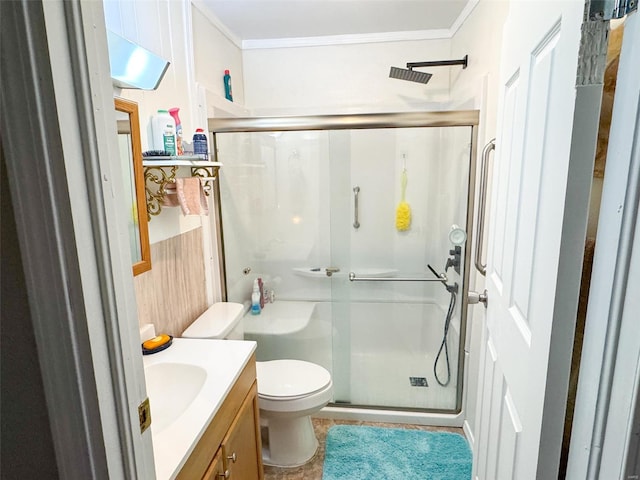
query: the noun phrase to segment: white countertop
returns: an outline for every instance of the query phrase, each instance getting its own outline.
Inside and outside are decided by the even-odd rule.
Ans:
[[[156,478],[162,480],[175,478],[212,419],[215,415],[256,348],[256,343],[251,341],[186,339],[176,338],[171,346],[163,351],[143,357],[145,368],[152,365],[163,363],[196,365],[207,370],[207,375],[200,392],[177,419],[157,434],[153,432],[153,399],[150,391],[153,447]],[[167,385],[167,395],[172,387]]]

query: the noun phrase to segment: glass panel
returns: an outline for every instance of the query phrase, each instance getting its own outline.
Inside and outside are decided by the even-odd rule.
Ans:
[[[330,299],[330,280],[323,271],[330,259],[329,207],[328,132],[317,131],[218,134],[216,138],[219,160],[225,165],[220,171],[220,185],[227,295],[228,300],[249,305],[254,279],[261,277],[267,291],[274,291],[275,304],[266,304],[260,315],[247,314],[244,324],[245,338],[258,340],[257,359],[262,360],[281,358],[305,359],[322,365],[331,371],[330,319],[322,315],[323,307]]]
[[[439,273],[444,272],[452,245],[447,237],[453,224],[466,226],[471,134],[471,127],[446,127],[331,131],[332,213],[331,223],[333,263],[341,268],[341,276],[333,275],[332,290],[334,382],[336,402],[361,406],[452,410],[456,409],[458,360],[460,337],[460,302],[457,294],[451,321],[446,321],[452,296],[441,282],[393,281],[402,278],[434,279],[435,275],[426,267],[429,263]],[[401,198],[402,173],[405,166],[407,174],[406,199],[411,211],[411,224],[407,231],[398,231],[396,227],[396,210]],[[463,268],[457,273],[450,267],[446,273],[450,285],[458,284],[458,292],[462,291]],[[438,363],[438,380],[434,374],[434,363],[443,340],[447,322],[446,350],[442,349]],[[359,229],[353,226],[355,202],[354,187],[359,187],[358,205]],[[374,277],[374,281],[348,281],[349,271],[360,277]],[[464,263],[465,245],[460,250],[460,260]]]
[[[470,154],[471,127],[428,127],[349,130],[242,133],[215,134],[219,158],[224,165],[220,173],[221,206],[228,301],[245,303],[248,309],[254,278],[263,278],[267,290],[275,290],[275,304],[266,304],[260,315],[245,315],[245,337],[258,341],[257,359],[296,358],[318,363],[332,372],[335,403],[359,406],[410,409],[456,410],[461,305],[465,244],[460,248],[460,273],[447,269],[447,285],[459,287],[449,322],[447,313],[453,296],[442,282],[396,281],[404,278],[435,279],[427,264],[443,274],[453,248],[448,235],[453,224],[466,228]],[[411,225],[407,231],[396,230],[396,209],[401,199],[402,171],[407,170],[406,200],[411,210]],[[359,187],[358,213],[359,228],[355,228],[355,187]],[[358,278],[369,277],[370,281],[349,281],[350,271]],[[434,363],[440,350],[437,380],[434,374]]]

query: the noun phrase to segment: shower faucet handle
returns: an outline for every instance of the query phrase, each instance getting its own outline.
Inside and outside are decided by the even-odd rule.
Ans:
[[[332,276],[333,273],[336,273],[340,271],[340,268],[336,267],[326,267],[325,270],[326,274],[328,277]]]

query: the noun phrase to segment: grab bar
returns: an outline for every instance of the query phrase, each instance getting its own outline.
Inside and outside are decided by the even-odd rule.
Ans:
[[[483,276],[486,275],[486,263],[482,263],[482,252],[484,248],[484,236],[486,201],[489,166],[489,155],[492,150],[495,150],[495,138],[488,142],[483,149],[481,163],[481,173],[479,197],[477,228],[477,234],[475,248],[475,267]]]
[[[358,276],[353,272],[349,272],[349,280],[353,282],[354,281],[381,281],[404,282],[441,282],[446,283],[447,279],[446,274],[440,274],[439,278],[408,277],[384,277]]]
[[[354,196],[354,221],[353,226],[356,230],[357,229],[361,226],[358,220],[358,199],[360,190],[360,186],[356,186],[353,188]]]

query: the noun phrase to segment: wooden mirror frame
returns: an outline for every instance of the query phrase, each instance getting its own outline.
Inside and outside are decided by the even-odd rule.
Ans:
[[[137,228],[139,237],[141,260],[134,263],[132,267],[134,276],[138,275],[151,269],[151,258],[148,229],[148,217],[146,205],[145,182],[142,159],[138,107],[136,103],[126,99],[116,97],[114,100],[116,111],[127,113],[129,117],[128,125],[124,122],[117,122],[118,134],[123,133],[128,133],[131,139],[133,166],[133,178],[135,185],[135,194],[137,214]]]

